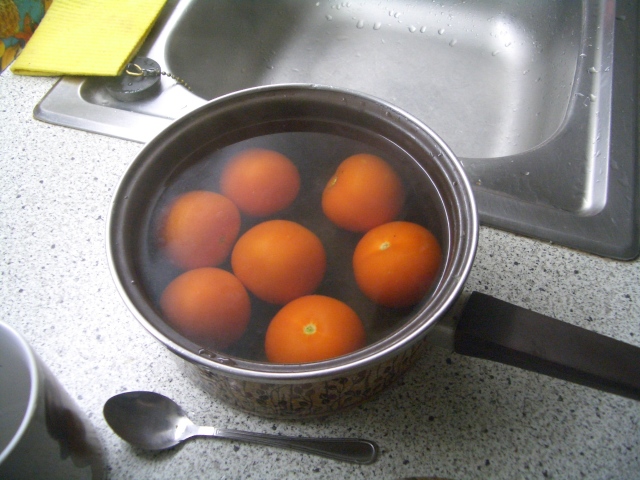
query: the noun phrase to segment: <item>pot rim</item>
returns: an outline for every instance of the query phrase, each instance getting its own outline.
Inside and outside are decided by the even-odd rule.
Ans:
[[[424,123],[409,113],[382,99],[353,90],[315,84],[286,83],[242,89],[216,98],[175,120],[142,148],[127,168],[118,183],[109,208],[106,225],[107,257],[109,268],[118,293],[130,311],[142,326],[174,354],[201,367],[232,377],[271,382],[304,382],[336,377],[367,368],[403,351],[422,339],[425,335],[452,306],[461,293],[474,261],[479,231],[478,213],[471,186],[460,162],[445,142]],[[124,279],[117,260],[118,243],[114,233],[120,220],[116,208],[127,197],[125,192],[133,171],[143,163],[150,152],[163,148],[188,128],[193,119],[207,112],[225,107],[248,97],[266,95],[294,96],[300,94],[312,95],[314,91],[319,95],[334,95],[382,110],[405,130],[410,138],[417,142],[419,137],[424,137],[437,146],[439,163],[450,183],[459,213],[464,225],[458,225],[460,231],[447,259],[447,275],[442,275],[437,286],[429,295],[428,301],[412,312],[408,321],[386,337],[355,352],[324,361],[301,364],[277,364],[242,359],[203,349],[196,351],[179,344],[161,332],[145,317],[129,294],[133,281]],[[185,344],[192,343],[185,339]]]

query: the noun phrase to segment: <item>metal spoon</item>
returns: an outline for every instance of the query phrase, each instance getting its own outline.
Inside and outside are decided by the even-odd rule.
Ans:
[[[344,438],[316,438],[294,437],[256,433],[194,425],[179,405],[170,399],[158,393],[142,391],[123,393],[110,398],[104,405],[103,413],[107,422],[117,435],[133,445],[149,450],[163,450],[174,446],[194,436],[207,436],[251,442],[266,445],[292,449],[313,454],[321,455],[329,458],[361,464],[370,464],[376,460],[378,453],[377,443],[367,440]]]

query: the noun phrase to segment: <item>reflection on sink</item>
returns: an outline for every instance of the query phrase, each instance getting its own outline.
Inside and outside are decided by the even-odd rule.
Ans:
[[[160,96],[126,104],[109,97],[102,79],[63,79],[36,108],[36,116],[43,120],[144,142],[177,117],[208,100],[240,89],[275,83],[313,83],[352,89],[383,98],[421,119],[442,137],[460,158],[474,187],[483,223],[615,258],[635,258],[639,249],[636,207],[636,36],[638,7],[632,1],[596,0],[562,0],[393,1],[385,2],[275,0],[267,3],[247,0],[183,0],[170,3],[141,52],[160,63],[162,68],[186,80],[192,86],[192,93],[164,77]]]

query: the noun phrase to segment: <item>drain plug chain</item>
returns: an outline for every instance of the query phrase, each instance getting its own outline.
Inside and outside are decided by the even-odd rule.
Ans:
[[[163,71],[153,68],[144,68],[137,64],[133,62],[128,64],[125,70],[125,73],[131,76],[137,77],[138,76],[150,76],[152,77],[160,75],[164,75],[174,80],[182,85],[190,91],[191,91],[191,88],[185,80],[171,73]]]
[[[160,76],[164,75],[174,80],[191,92],[191,86],[183,79],[172,73],[163,71],[158,63],[148,57],[138,56],[131,62],[127,64],[123,73],[116,77],[111,78],[107,81],[106,88],[110,95],[120,101],[127,102],[142,100],[160,94]]]

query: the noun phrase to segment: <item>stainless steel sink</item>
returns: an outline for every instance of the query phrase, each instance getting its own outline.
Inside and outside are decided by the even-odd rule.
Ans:
[[[387,2],[295,0],[182,0],[169,3],[139,54],[155,59],[165,71],[183,78],[192,88],[191,92],[165,75],[158,95],[135,102],[120,102],[107,93],[105,78],[63,78],[39,104],[34,113],[40,120],[143,142],[151,138],[174,119],[210,99],[248,87],[279,83],[313,83],[352,89],[383,98],[423,120],[447,142],[462,161],[475,191],[483,223],[616,259],[635,259],[640,249],[638,228],[637,115],[637,44],[638,8],[634,0],[520,0],[391,0]]]

